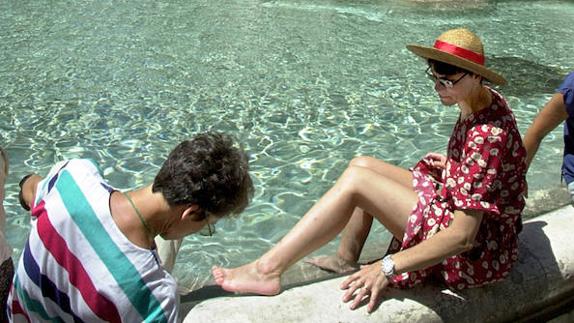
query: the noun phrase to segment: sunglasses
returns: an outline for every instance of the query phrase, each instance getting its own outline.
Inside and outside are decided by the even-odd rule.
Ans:
[[[468,73],[463,73],[463,75],[456,80],[450,80],[445,78],[441,78],[434,75],[431,70],[431,69],[430,65],[425,72],[427,76],[432,82],[436,84],[437,81],[443,86],[449,89],[453,88],[456,83],[457,83],[465,77]]]
[[[208,237],[214,236],[212,235],[216,233],[215,225],[216,221],[215,220],[212,224],[209,220],[209,216],[205,218],[206,224],[199,232],[200,235],[205,236],[210,236]]]

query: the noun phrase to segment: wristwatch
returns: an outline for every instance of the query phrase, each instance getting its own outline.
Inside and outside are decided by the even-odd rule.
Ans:
[[[384,275],[389,279],[393,278],[395,275],[395,264],[391,257],[393,255],[388,255],[383,258],[381,264],[382,262],[381,270]]]

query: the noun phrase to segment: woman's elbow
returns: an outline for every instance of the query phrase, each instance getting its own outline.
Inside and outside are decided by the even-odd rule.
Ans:
[[[448,229],[450,235],[453,243],[456,249],[460,253],[470,250],[475,247],[475,240],[481,224],[483,216],[483,212],[476,210],[466,210],[464,211],[455,211],[457,214]]]

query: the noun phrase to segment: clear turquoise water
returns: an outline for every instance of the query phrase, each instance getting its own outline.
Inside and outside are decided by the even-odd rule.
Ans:
[[[506,75],[511,84],[500,89],[513,107],[522,132],[568,71],[574,67],[572,22],[574,3],[570,1],[461,1],[421,3],[416,1],[308,1],[204,0],[163,2],[159,1],[4,1],[0,3],[0,121],[2,144],[10,155],[12,168],[7,187],[8,236],[17,260],[29,228],[26,213],[17,206],[17,183],[20,177],[31,171],[44,174],[55,161],[78,156],[98,160],[111,184],[125,190],[150,182],[170,149],[181,140],[206,129],[230,132],[242,141],[251,156],[252,171],[257,190],[253,205],[238,219],[219,222],[217,235],[211,238],[195,236],[187,238],[174,273],[185,287],[206,281],[211,264],[237,265],[253,259],[279,240],[334,181],[354,155],[372,155],[408,168],[429,150],[444,151],[458,110],[441,106],[424,74],[424,63],[405,50],[405,43],[429,43],[444,30],[466,25],[484,37],[490,64]],[[557,129],[546,139],[529,175],[530,193],[560,186],[561,129]],[[375,239],[388,234],[382,227],[376,226]],[[332,252],[333,243],[318,252]]]

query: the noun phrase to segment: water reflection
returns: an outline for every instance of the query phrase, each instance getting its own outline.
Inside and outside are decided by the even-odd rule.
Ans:
[[[443,151],[457,116],[453,109],[442,107],[423,75],[424,64],[405,49],[406,42],[428,43],[431,37],[454,25],[464,25],[488,37],[488,52],[504,55],[489,62],[509,79],[510,85],[500,90],[511,100],[520,126],[526,127],[565,71],[513,56],[533,52],[539,54],[542,61],[570,67],[570,50],[562,32],[571,26],[571,10],[561,2],[543,8],[540,1],[522,2],[454,0],[368,0],[354,1],[332,0],[219,1],[119,2],[79,0],[72,6],[65,2],[0,1],[0,126],[3,146],[8,150],[13,168],[7,185],[8,237],[18,257],[28,229],[28,217],[17,206],[17,181],[29,170],[44,174],[53,163],[64,158],[89,157],[96,160],[113,186],[126,190],[151,181],[173,143],[201,130],[216,129],[237,135],[250,152],[257,191],[253,205],[237,220],[221,222],[221,234],[207,242],[200,237],[187,238],[175,270],[181,286],[187,287],[204,284],[212,264],[235,266],[255,258],[277,241],[336,179],[354,155],[375,156],[404,167],[412,166],[427,150]],[[530,186],[533,191],[558,186],[562,141],[548,136],[538,155],[540,159],[533,164]],[[541,205],[553,204],[531,195]],[[558,44],[551,51],[546,43]],[[552,24],[543,20],[552,16]]]

